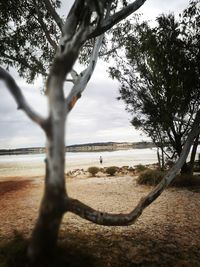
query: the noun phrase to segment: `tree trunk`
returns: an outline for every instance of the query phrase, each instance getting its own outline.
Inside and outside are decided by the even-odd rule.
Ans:
[[[185,162],[182,167],[181,170],[181,174],[189,174],[190,172],[190,168],[187,163],[188,162]]]
[[[48,262],[54,254],[56,250],[58,235],[60,226],[64,212],[64,202],[66,198],[66,193],[64,177],[64,172],[63,168],[64,164],[63,157],[63,147],[61,151],[57,149],[57,153],[60,154],[60,167],[56,163],[54,159],[50,157],[46,161],[46,169],[45,190],[43,198],[41,203],[38,220],[32,234],[30,245],[28,251],[28,255],[32,265],[35,266]],[[50,165],[54,168],[53,177],[51,173],[52,169]],[[61,172],[59,168],[62,168],[62,174]],[[56,148],[52,148],[53,151]],[[57,177],[53,180],[51,179]]]
[[[157,147],[157,152],[158,164],[160,170],[161,168],[161,162],[159,150],[159,147]]]
[[[182,152],[182,146],[180,136],[176,136],[175,141],[176,139],[176,149],[178,156],[179,158]],[[182,167],[180,173],[183,174],[189,174],[190,170],[189,172],[189,167],[186,161],[188,160],[186,158],[185,162]]]
[[[64,168],[65,170],[65,124],[66,114],[62,76],[57,75],[56,78],[53,74],[49,80],[47,86],[48,90],[47,94],[48,94],[50,114],[48,121],[48,126],[46,131],[47,141],[47,148],[46,171],[44,196],[41,203],[38,220],[32,234],[30,245],[28,251],[28,257],[35,267],[40,262],[46,261],[50,256],[54,254],[57,242],[59,229],[64,211],[64,200],[67,196],[65,185]]]
[[[39,266],[50,261],[51,261],[51,257],[55,254],[59,230],[62,219],[63,213],[62,207],[63,201],[63,196],[56,195],[49,193],[45,193],[41,205],[38,219],[34,230],[32,234],[31,242],[28,249],[28,256],[32,267],[33,266]]]
[[[162,157],[162,168],[160,169],[164,170],[165,168],[165,163],[164,150],[163,146],[161,147]]]
[[[199,138],[199,135],[198,135],[195,140],[193,146],[190,159],[189,170],[191,175],[193,174],[193,170],[194,166],[195,158],[197,150]]]

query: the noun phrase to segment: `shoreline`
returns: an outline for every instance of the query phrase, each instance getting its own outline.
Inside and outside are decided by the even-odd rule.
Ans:
[[[101,168],[101,167],[118,166],[116,167],[128,166],[132,167],[139,164],[144,164],[142,165],[157,163],[157,156],[155,150],[149,149],[134,149],[132,150],[126,150],[98,153],[100,152],[75,153],[69,152],[66,154],[65,165],[65,173],[72,171],[76,169],[82,169],[86,170],[90,167],[95,166]],[[34,155],[28,155],[6,156],[0,157],[0,177],[11,176],[24,176],[45,175],[45,161],[44,163],[45,155],[43,154],[36,154]],[[99,161],[101,155],[103,159],[103,164],[101,165]]]
[[[65,152],[108,152],[121,150],[138,149],[152,148],[156,146],[151,142],[99,142],[97,143],[77,144],[73,145],[69,145],[65,147]],[[0,149],[0,156],[13,155],[27,155],[40,154],[45,153],[46,149],[45,147],[29,147],[25,148],[7,149]]]
[[[45,176],[45,163],[37,163],[39,162],[31,163],[24,163],[17,162],[13,163],[0,163],[0,180],[5,179],[11,177],[25,177],[29,178],[37,176]],[[84,164],[78,164],[74,163],[73,165],[65,167],[65,175],[71,173],[73,177],[74,176],[81,175],[85,176],[89,167],[96,167],[100,169],[104,169],[104,172],[107,167],[109,167],[114,166],[120,169],[124,169],[123,173],[124,172],[126,172],[130,169],[134,169],[137,164],[135,165],[129,166],[131,165],[126,165],[114,164],[117,163],[113,161],[106,164],[101,165],[100,163],[95,165],[91,165],[89,162]],[[158,163],[154,163],[150,164],[143,164],[141,165],[148,166],[154,166]]]

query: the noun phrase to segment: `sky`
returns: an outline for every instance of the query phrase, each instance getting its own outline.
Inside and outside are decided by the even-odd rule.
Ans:
[[[119,87],[118,82],[112,80],[109,76],[107,71],[107,67],[104,62],[99,61],[96,67],[93,75],[87,87],[82,96],[68,117],[66,127],[66,145],[79,144],[97,142],[135,142],[151,140],[141,132],[134,129],[130,122],[131,117],[125,110],[125,106],[123,102],[117,100]],[[38,126],[28,119],[23,112],[16,109],[16,104],[3,82],[0,80],[0,148],[10,149],[12,148],[45,146],[45,137],[43,132]],[[22,90],[27,100],[34,109],[45,116],[48,110],[46,97],[41,93],[42,87],[42,78],[39,77],[33,84],[27,84],[26,81],[19,77],[16,71],[12,68],[11,73]],[[144,18],[152,21],[152,24],[158,14],[172,12],[178,15],[182,10],[188,6],[189,0],[167,0],[163,1],[157,0],[148,0],[137,12],[142,13]],[[70,1],[65,1],[62,7],[62,13],[67,14],[70,5]]]

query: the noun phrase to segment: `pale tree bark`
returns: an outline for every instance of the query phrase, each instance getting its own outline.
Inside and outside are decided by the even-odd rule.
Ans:
[[[161,160],[160,156],[159,147],[157,147],[157,157],[158,161],[159,169],[162,169]]]
[[[76,76],[76,79],[74,79],[74,85],[71,91],[66,100],[66,104],[65,102],[66,108],[66,113],[68,114],[74,106],[77,101],[81,96],[82,93],[85,89],[94,71],[98,58],[98,53],[102,43],[103,39],[103,35],[97,37],[96,41],[92,54],[90,58],[90,61],[88,66],[80,75]]]

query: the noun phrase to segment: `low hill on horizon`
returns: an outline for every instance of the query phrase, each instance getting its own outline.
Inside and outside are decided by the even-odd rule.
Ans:
[[[144,141],[142,142],[97,142],[93,143],[77,144],[66,146],[66,152],[87,152],[102,151],[106,151],[123,150],[137,148],[151,148],[155,146],[153,143]],[[26,148],[6,149],[0,149],[0,155],[9,155],[28,154],[32,154],[45,153],[45,147],[28,147]]]

